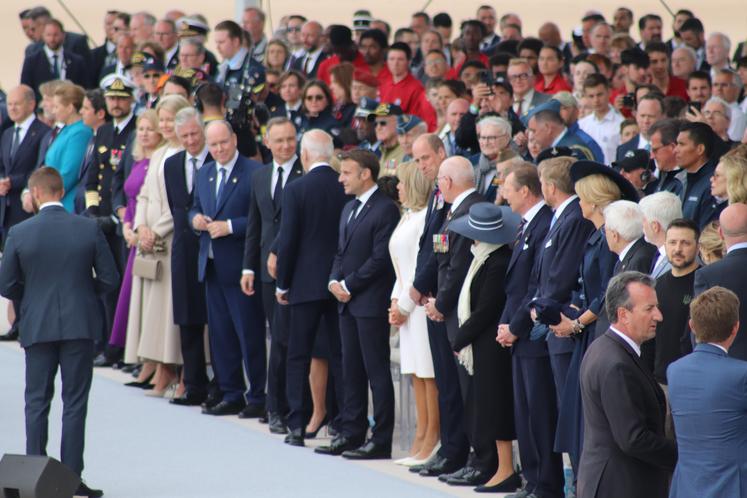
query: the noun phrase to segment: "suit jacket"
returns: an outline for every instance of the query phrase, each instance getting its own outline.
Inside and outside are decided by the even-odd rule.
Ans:
[[[88,37],[82,34],[73,32],[65,32],[65,38],[63,44],[64,51],[69,51],[82,57],[87,63],[92,61],[92,55],[88,45]],[[26,48],[25,55],[27,56],[37,51],[41,51],[43,49],[44,43],[40,41],[38,42],[30,43]],[[97,86],[95,83],[93,86]]]
[[[451,220],[467,215],[472,205],[484,201],[483,196],[475,191],[466,196],[453,212],[451,218],[445,220],[439,232],[448,236],[448,251],[436,253],[436,258],[438,266],[438,285],[435,306],[446,318],[456,314],[458,300],[462,284],[465,278],[473,257],[471,252],[472,240],[449,230],[448,226]]]
[[[84,339],[98,340],[104,328],[98,300],[99,296],[117,289],[119,277],[114,260],[104,236],[94,221],[67,213],[63,207],[49,206],[41,210],[39,214],[11,228],[0,267],[0,294],[9,299],[21,302],[20,337],[23,348],[43,342]]]
[[[28,85],[35,91],[38,100],[40,99],[39,84],[55,79],[52,73],[49,61],[44,50],[38,50],[25,57],[22,69],[21,78],[21,83]],[[88,76],[86,68],[86,60],[81,56],[73,52],[67,50],[63,50],[63,57],[62,64],[64,65],[66,73],[66,79],[84,87],[88,87]]]
[[[514,319],[517,315],[516,310],[520,309],[527,298],[535,295],[537,287],[536,275],[532,278],[533,273],[537,268],[540,256],[553,214],[549,206],[545,205],[539,211],[525,227],[520,240],[514,245],[505,278],[506,304],[500,320],[501,324],[509,324],[512,334],[519,337],[512,349],[513,353],[522,356],[544,356],[548,354],[546,341],[528,341],[531,326],[527,328],[526,324],[514,323]]]
[[[304,70],[305,51],[304,54],[298,57],[294,57],[292,56],[289,62],[289,69],[293,69],[299,71],[306,76],[307,79],[312,79],[316,77],[319,67],[324,60],[330,56],[322,51],[311,68],[311,69],[307,74]]]
[[[744,458],[743,449],[747,444],[747,363],[731,358],[722,350],[714,345],[701,343],[697,345],[692,353],[670,364],[667,370],[670,402],[675,425],[678,445],[678,459],[669,496],[680,498],[722,497],[737,497],[747,495],[747,462]]]
[[[445,202],[440,192],[434,189],[429,197],[424,227],[422,234],[419,241],[419,249],[416,262],[416,269],[413,281],[413,287],[425,295],[431,294],[435,295],[438,283],[438,267],[433,249],[433,235],[439,231],[450,208],[450,204]]]
[[[31,216],[22,209],[21,194],[26,185],[28,178],[36,167],[38,149],[43,138],[50,128],[38,119],[34,119],[29,127],[23,140],[20,144],[14,157],[10,158],[10,154],[14,132],[14,128],[7,128],[0,138],[0,176],[11,178],[11,188],[7,195],[0,200],[0,225],[6,231],[12,226]]]
[[[91,79],[91,83],[94,87],[98,85],[97,79],[103,69],[107,64],[107,57],[110,55],[107,51],[107,44],[105,43],[92,49],[91,50],[91,67],[89,73]],[[116,54],[116,50],[112,53]]]
[[[187,181],[185,173],[186,151],[180,151],[167,159],[164,164],[164,178],[167,197],[173,220],[174,227],[171,251],[171,275],[174,323],[178,325],[201,325],[207,323],[207,317],[204,287],[198,278],[198,260],[200,245],[200,238],[192,228],[189,216],[189,211],[193,205],[194,179],[192,191],[187,190]],[[202,166],[213,162],[209,152]]]
[[[134,148],[134,142],[136,137],[136,133],[130,133],[129,138],[122,153],[122,159],[119,165],[113,173],[111,180],[111,198],[112,208],[115,213],[119,207],[126,207],[127,203],[126,194],[124,191],[124,183],[131,171],[135,161],[132,155]]]
[[[535,296],[529,296],[525,306],[517,310],[515,319],[518,330],[530,330],[532,322],[529,313],[532,298],[536,297],[551,300],[562,306],[571,302],[573,291],[577,288],[580,268],[588,239],[595,229],[591,222],[583,218],[577,197],[567,205],[553,226],[549,230],[542,247],[536,275],[537,291]],[[559,338],[550,333],[547,341],[550,354],[572,353],[574,341],[568,338]]]
[[[731,250],[723,259],[710,265],[704,266],[696,271],[694,285],[694,292],[696,296],[708,289],[715,286],[721,286],[733,291],[740,297],[747,296],[747,281],[744,277],[744,270],[747,266],[747,248]],[[747,360],[747,299],[741,297],[739,315],[740,324],[739,331],[734,342],[729,350],[729,356],[743,360]]]
[[[542,104],[551,100],[552,96],[548,94],[536,91],[535,91],[532,98],[530,102],[528,111]]]
[[[349,199],[338,179],[338,173],[328,165],[319,165],[300,178],[286,185],[283,195],[281,221],[277,247],[277,288],[288,291],[289,304],[294,304],[331,299],[328,287],[329,278],[339,239],[339,220],[344,206]]]
[[[627,153],[638,149],[638,147],[640,136],[641,135],[637,134],[626,142],[618,146],[616,153],[616,161],[622,161]]]
[[[647,242],[641,236],[631,247],[625,255],[622,261],[618,260],[614,270],[614,276],[624,271],[637,271],[645,274],[649,274],[653,264],[658,256],[658,249],[653,245]]]
[[[229,177],[226,181],[220,200],[216,200],[216,183],[219,179],[219,173],[215,162],[206,163],[200,168],[194,181],[193,193],[194,197],[193,206],[189,213],[189,223],[198,214],[202,214],[216,221],[231,221],[232,233],[224,237],[212,239],[207,231],[200,232],[200,243],[198,259],[198,277],[200,282],[204,282],[209,255],[211,247],[214,256],[215,268],[218,280],[223,285],[239,285],[241,274],[241,267],[251,191],[252,174],[261,167],[260,163],[239,155]]]
[[[338,310],[341,314],[346,311],[357,317],[376,317],[385,316],[389,307],[391,291],[396,278],[389,253],[389,240],[400,219],[399,207],[385,194],[377,188],[364,205],[360,206],[354,220],[348,222],[355,204],[352,200],[345,205],[339,221],[339,241],[329,280],[343,282],[351,295],[349,303],[338,303]]]
[[[664,425],[666,413],[666,400],[663,392],[654,378],[631,347],[613,331],[609,330],[590,345],[581,364],[580,377],[584,419],[584,439],[578,475],[577,494],[578,498],[666,498],[669,478],[676,462],[677,450],[674,442],[665,437]]]
[[[273,163],[269,162],[255,172],[252,181],[252,192],[248,215],[242,268],[260,274],[261,282],[270,283],[274,281],[267,271],[267,259],[280,229],[282,199],[272,199],[272,190]],[[303,176],[303,169],[299,159],[297,159],[288,177],[283,190],[293,181]]]

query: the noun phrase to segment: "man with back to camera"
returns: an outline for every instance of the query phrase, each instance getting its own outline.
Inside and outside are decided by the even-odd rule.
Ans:
[[[30,455],[46,455],[48,432],[48,415],[54,391],[53,384],[59,367],[62,377],[63,415],[61,461],[80,477],[84,467],[83,456],[87,406],[93,371],[94,341],[100,337],[103,327],[96,296],[114,290],[119,282],[118,272],[104,236],[94,221],[66,213],[60,201],[64,194],[62,179],[57,171],[47,166],[34,171],[29,179],[28,186],[37,215],[13,227],[8,236],[0,270],[0,295],[20,301],[26,312],[20,318],[20,340],[26,356],[26,453]],[[81,483],[75,496],[100,497],[104,492],[89,488],[85,483]]]

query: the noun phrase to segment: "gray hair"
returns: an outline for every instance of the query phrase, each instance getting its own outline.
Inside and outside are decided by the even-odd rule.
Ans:
[[[626,200],[619,200],[608,205],[604,210],[605,229],[617,232],[625,241],[632,242],[640,238],[643,234],[643,213],[637,203]]]
[[[724,45],[726,53],[730,52],[731,46],[731,41],[729,37],[725,34],[720,32],[712,32],[708,38],[708,39],[712,39],[712,38],[717,37],[722,41],[720,42]]]
[[[141,17],[143,21],[146,25],[153,26],[157,23],[157,18],[152,14],[146,11],[140,11],[136,13],[131,17]]]
[[[302,153],[305,151],[308,155],[308,159],[312,161],[324,161],[328,162],[332,159],[334,152],[333,139],[331,135],[320,129],[312,129],[303,134],[300,148]]]
[[[486,125],[491,126],[497,127],[501,134],[505,134],[510,137],[512,134],[512,127],[509,121],[501,117],[495,116],[488,116],[479,120],[476,125],[476,129],[479,131],[481,127]]]
[[[552,99],[556,100],[560,103],[562,107],[569,108],[567,107],[577,108],[578,104],[577,100],[570,92],[566,91],[561,91],[553,95]]]
[[[203,42],[200,38],[196,37],[185,37],[187,38],[182,38],[179,42],[180,47],[185,45],[189,45],[195,47],[196,47],[198,54],[202,54],[206,52],[205,46]]]
[[[629,284],[638,283],[649,287],[654,288],[656,282],[650,276],[640,272],[634,271],[625,271],[613,277],[608,284],[605,296],[605,310],[610,323],[615,324],[618,322],[617,312],[619,308],[624,308],[630,311],[633,306],[630,299]]]
[[[732,111],[729,104],[725,100],[720,97],[713,96],[705,103],[704,107],[711,103],[715,103],[721,105],[724,111],[724,114],[728,119],[731,123]]]
[[[679,50],[683,51],[688,54],[688,55],[691,59],[693,62],[697,63],[697,55],[695,51],[691,47],[684,45],[677,48],[673,51],[673,53],[679,51]]]
[[[179,131],[179,128],[183,126],[190,121],[195,120],[200,127],[200,128],[204,128],[204,122],[202,117],[200,113],[193,107],[185,107],[177,112],[175,116],[174,121],[175,130]]]
[[[666,191],[662,191],[646,196],[639,201],[639,206],[645,218],[650,222],[656,221],[664,231],[674,219],[682,218],[682,203],[679,196],[671,192]]]

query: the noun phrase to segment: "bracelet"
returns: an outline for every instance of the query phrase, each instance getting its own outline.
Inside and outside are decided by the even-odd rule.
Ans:
[[[579,334],[584,331],[585,325],[581,323],[579,319],[576,319],[572,321],[573,327],[573,334]]]

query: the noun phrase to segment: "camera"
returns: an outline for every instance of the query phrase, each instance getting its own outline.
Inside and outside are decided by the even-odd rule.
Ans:
[[[623,107],[631,109],[635,107],[636,103],[635,93],[629,93],[623,97]]]

